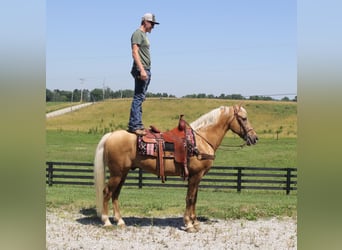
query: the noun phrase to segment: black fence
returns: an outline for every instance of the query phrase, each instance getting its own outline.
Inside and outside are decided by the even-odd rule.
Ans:
[[[287,195],[292,190],[297,190],[297,168],[279,168],[257,167],[239,167],[217,166],[213,166],[207,174],[203,178],[200,184],[200,188],[225,189],[234,189],[239,192],[244,189],[273,190],[285,190]],[[84,185],[94,185],[93,176],[93,163],[59,162],[46,162],[46,183],[50,186],[57,184]],[[154,175],[139,169],[129,172],[124,186],[135,186],[141,188],[146,186],[153,187],[187,187],[187,182],[178,176],[167,177],[165,183],[161,183],[161,180]],[[107,178],[110,176],[107,172]]]

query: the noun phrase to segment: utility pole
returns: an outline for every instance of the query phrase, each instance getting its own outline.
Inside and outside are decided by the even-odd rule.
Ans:
[[[103,102],[105,99],[105,79],[104,77],[103,84]]]
[[[82,104],[83,98],[83,89],[82,85],[83,85],[85,79],[84,78],[80,78],[81,84],[80,82],[81,86],[81,96],[80,101]]]

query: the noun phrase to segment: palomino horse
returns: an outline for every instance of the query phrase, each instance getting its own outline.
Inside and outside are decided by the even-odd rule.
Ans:
[[[230,130],[237,134],[249,145],[256,144],[258,138],[247,118],[247,111],[242,107],[237,105],[232,107],[222,106],[205,114],[190,124],[192,130],[195,138],[197,149],[197,154],[192,156],[188,160],[188,185],[186,199],[186,208],[183,219],[185,226],[185,230],[189,232],[197,231],[199,228],[199,222],[196,217],[195,208],[199,184],[202,178],[210,169],[213,163],[215,152],[220,145],[227,131]],[[113,208],[114,218],[118,226],[125,226],[125,223],[120,213],[118,198],[122,187],[129,171],[136,168],[141,168],[145,171],[158,175],[157,165],[157,161],[156,157],[142,155],[137,152],[137,136],[124,130],[118,130],[104,135],[97,146],[94,163],[94,169],[96,196],[97,213],[106,227],[110,225],[108,204],[111,197]],[[164,165],[165,176],[170,176],[181,175],[183,166],[172,159],[165,158]],[[107,165],[111,176],[105,185],[105,166]]]

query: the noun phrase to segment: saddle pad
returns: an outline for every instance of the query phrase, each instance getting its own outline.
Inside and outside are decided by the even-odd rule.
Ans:
[[[151,143],[147,143],[142,140],[142,136],[138,136],[137,142],[137,150],[139,154],[143,155],[156,156],[157,144]]]

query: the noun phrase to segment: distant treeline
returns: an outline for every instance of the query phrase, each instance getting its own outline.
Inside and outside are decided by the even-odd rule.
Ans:
[[[76,89],[72,91],[61,90],[57,89],[53,90],[46,89],[46,102],[81,102],[79,101],[88,102],[94,102],[109,99],[126,98],[130,98],[134,96],[134,91],[129,89],[121,90],[114,91],[109,88],[104,89],[94,89],[90,91],[86,89],[80,90],[81,89]],[[223,94],[223,93],[218,96],[211,94],[199,93],[201,94],[192,94],[183,96],[182,98],[197,98],[220,99],[245,100],[276,100],[269,96],[261,96],[255,95],[248,98],[245,97],[240,94]],[[148,97],[167,98],[175,98],[175,95],[170,95],[166,93],[153,93],[149,92],[145,95]],[[295,98],[291,99],[287,97],[283,97],[280,101],[297,101],[297,95]]]

